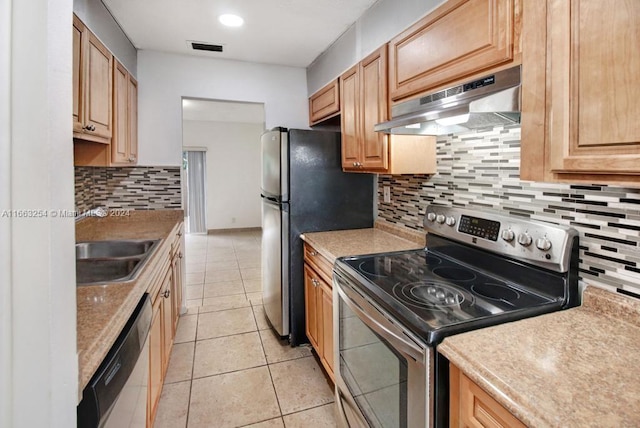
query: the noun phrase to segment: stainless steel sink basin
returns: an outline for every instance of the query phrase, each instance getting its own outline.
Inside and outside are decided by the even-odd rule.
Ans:
[[[141,256],[149,252],[158,241],[156,240],[110,240],[106,241],[92,241],[76,243],[76,259],[115,258],[137,256]]]
[[[76,243],[76,282],[77,286],[127,282],[135,279],[150,255],[161,240],[111,240],[109,241],[93,241]]]
[[[81,259],[76,261],[76,281],[78,285],[85,285],[112,282],[123,282],[131,279],[132,274],[140,264],[141,259],[132,257],[133,258],[113,259]]]

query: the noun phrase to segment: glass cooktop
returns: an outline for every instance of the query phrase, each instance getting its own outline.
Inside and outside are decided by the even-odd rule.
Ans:
[[[347,275],[360,286],[363,291],[392,313],[410,324],[415,332],[424,336],[427,343],[441,340],[444,336],[554,310],[562,306],[565,300],[564,284],[562,278],[533,271],[517,263],[478,258],[467,264],[440,253],[425,249],[401,252],[340,258],[335,266],[337,274]]]

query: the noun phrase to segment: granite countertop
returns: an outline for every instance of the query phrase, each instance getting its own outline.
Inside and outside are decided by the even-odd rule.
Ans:
[[[139,274],[137,280],[127,283],[115,283],[104,286],[100,285],[77,287],[77,345],[79,372],[79,397],[104,358],[148,287],[156,271],[168,257],[172,240],[166,239],[183,219],[184,215],[182,210],[133,210],[122,216],[109,216],[102,218],[93,217],[80,220],[76,225],[76,242],[115,239],[162,239]]]
[[[448,337],[437,349],[475,382],[525,424],[532,427],[640,427],[640,384],[636,370],[640,365],[640,301],[594,287],[587,287],[580,307]]]
[[[377,221],[375,227],[371,228],[305,233],[301,235],[302,239],[309,244],[332,263],[339,257],[353,255],[371,254],[424,248],[425,233],[405,231]]]

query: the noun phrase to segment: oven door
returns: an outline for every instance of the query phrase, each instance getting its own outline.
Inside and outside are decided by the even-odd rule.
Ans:
[[[336,398],[339,422],[344,427],[388,427],[423,428],[432,426],[433,398],[433,349],[428,347],[396,321],[369,298],[359,291],[357,286],[334,270],[334,302],[338,302],[334,314],[334,326],[336,373]]]

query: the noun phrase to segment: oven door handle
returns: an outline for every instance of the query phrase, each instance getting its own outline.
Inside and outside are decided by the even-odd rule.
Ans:
[[[417,361],[424,361],[425,357],[425,353],[423,349],[401,337],[382,324],[371,315],[366,312],[354,299],[356,296],[351,297],[347,289],[343,289],[340,284],[337,284],[337,291],[339,295],[344,301],[359,317],[365,324],[393,345],[397,350],[402,352]]]

